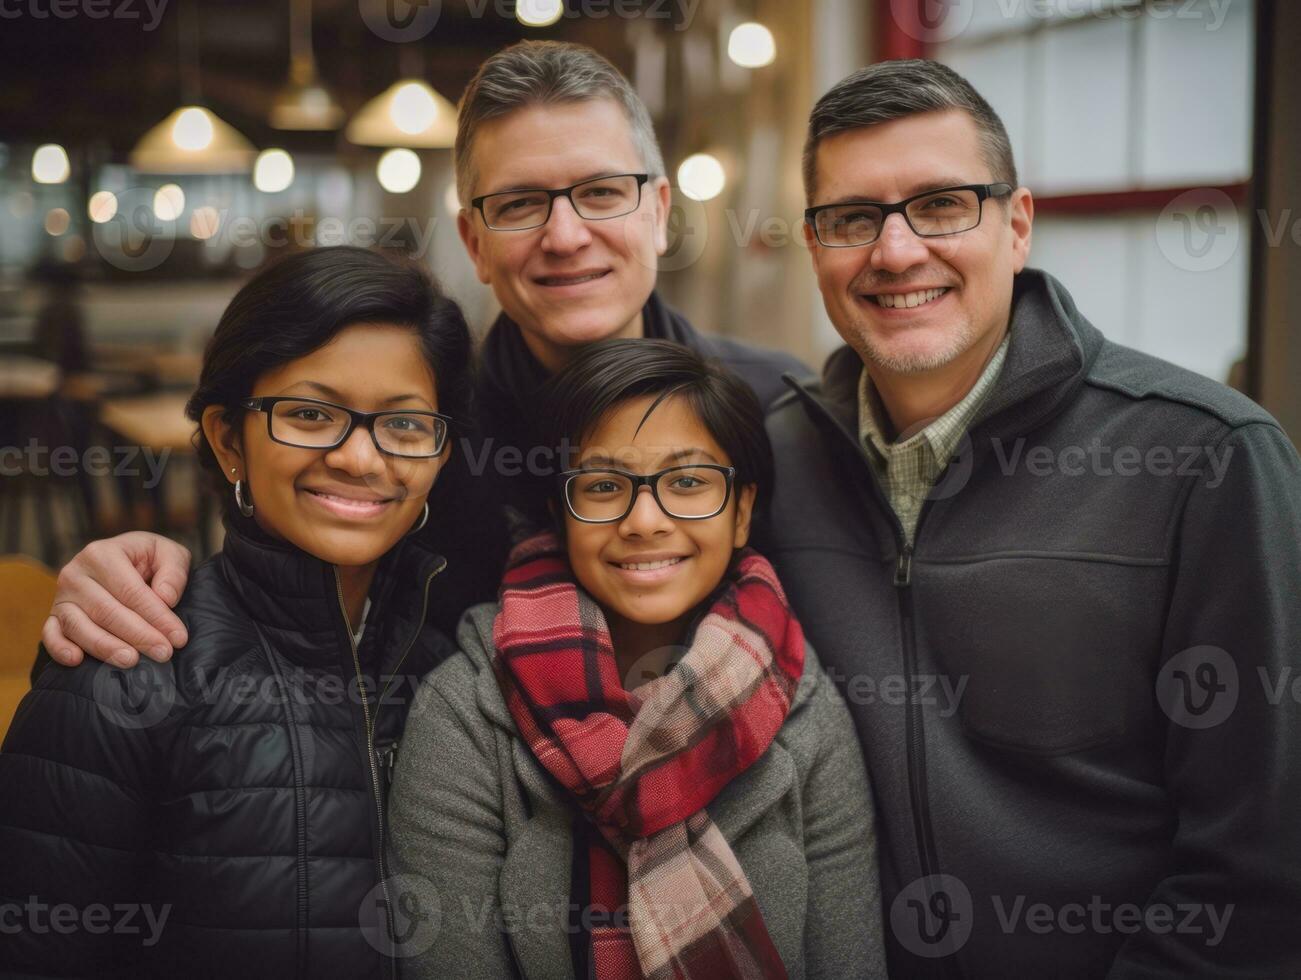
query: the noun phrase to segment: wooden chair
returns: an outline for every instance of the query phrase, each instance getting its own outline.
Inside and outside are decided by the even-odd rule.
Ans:
[[[0,740],[5,735],[20,701],[30,687],[30,673],[37,651],[42,627],[51,607],[56,587],[56,574],[43,564],[21,555],[0,555]]]

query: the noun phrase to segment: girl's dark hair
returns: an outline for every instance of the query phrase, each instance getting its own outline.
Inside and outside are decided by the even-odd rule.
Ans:
[[[729,458],[736,470],[736,485],[757,484],[759,501],[765,500],[773,479],[773,453],[764,426],[764,412],[753,390],[732,372],[688,348],[665,340],[616,339],[587,346],[543,387],[539,412],[544,446],[563,447],[567,442],[576,445],[596,428],[611,409],[628,400],[648,395],[664,398],[681,395]]]
[[[453,432],[471,424],[472,382],[469,363],[472,340],[459,306],[440,291],[430,276],[416,265],[399,263],[380,254],[357,247],[343,246],[313,249],[288,257],[255,276],[232,298],[205,350],[200,380],[186,407],[187,417],[198,423],[208,405],[224,405],[223,420],[235,426],[245,413],[238,403],[251,395],[258,376],[321,348],[345,328],[358,323],[385,323],[410,327],[417,335],[436,382],[440,410],[458,423]],[[211,446],[200,428],[196,444],[200,462],[216,481],[224,505],[229,506],[231,498]],[[463,454],[455,453],[449,466]]]

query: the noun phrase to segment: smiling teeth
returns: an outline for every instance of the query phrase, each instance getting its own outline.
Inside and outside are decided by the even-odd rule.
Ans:
[[[605,273],[599,272],[584,276],[567,278],[558,276],[546,277],[543,281],[549,285],[568,285],[581,283],[594,280],[601,277]]]
[[[875,302],[885,308],[913,308],[936,299],[949,291],[949,287],[944,287],[901,294],[879,294],[872,297]]]
[[[674,558],[665,560],[651,562],[619,563],[619,567],[626,570],[653,570],[671,566],[680,562],[683,558]]]

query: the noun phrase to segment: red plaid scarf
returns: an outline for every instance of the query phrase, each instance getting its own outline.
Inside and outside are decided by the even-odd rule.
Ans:
[[[597,843],[589,850],[592,903],[611,910],[627,901],[628,929],[596,925],[591,932],[597,980],[768,980],[787,976],[737,858],[704,809],[720,790],[764,753],[783,722],[803,669],[804,640],[771,565],[753,550],[742,550],[695,631],[689,651],[673,670],[628,692],[623,689],[604,615],[595,601],[576,585],[560,542],[550,532],[526,540],[514,550],[501,590],[501,610],[494,623],[495,671],[510,712],[535,757],[569,792],[623,861]]]

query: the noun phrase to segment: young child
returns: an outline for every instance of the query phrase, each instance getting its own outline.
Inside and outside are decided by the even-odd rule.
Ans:
[[[393,869],[442,916],[437,936],[409,949],[403,974],[416,977],[679,978],[884,977],[872,806],[865,768],[846,708],[806,643],[769,562],[747,546],[757,502],[770,478],[772,460],[757,399],[741,382],[676,344],[640,339],[605,342],[585,350],[551,381],[542,420],[546,446],[574,446],[574,464],[558,480],[553,508],[557,528],[521,543],[512,555],[497,603],[469,610],[458,635],[460,651],[426,678],[412,710],[391,801]]]

